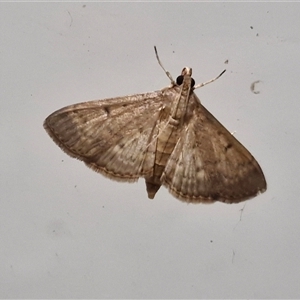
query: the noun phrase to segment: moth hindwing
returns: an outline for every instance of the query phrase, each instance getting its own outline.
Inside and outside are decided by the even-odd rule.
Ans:
[[[234,138],[213,116],[201,103],[193,90],[214,81],[222,75],[224,71],[217,77],[207,82],[195,86],[192,77],[192,69],[185,67],[175,82],[169,72],[165,70],[160,61],[155,47],[156,55],[159,63],[171,81],[171,86],[155,92],[87,102],[68,106],[57,111],[48,116],[44,123],[44,127],[50,136],[58,146],[70,156],[83,161],[89,167],[113,180],[129,182],[137,181],[141,177],[145,178],[148,197],[152,199],[162,184],[166,186],[172,195],[183,201],[195,203],[207,203],[217,201],[229,203],[237,203],[255,196],[266,190],[266,180],[258,163],[245,147]]]

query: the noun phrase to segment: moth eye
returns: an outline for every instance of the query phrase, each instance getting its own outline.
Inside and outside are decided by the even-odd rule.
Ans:
[[[181,85],[183,82],[183,75],[181,75],[177,77],[176,82],[177,85]]]
[[[193,88],[195,84],[195,81],[192,77],[191,84],[192,89]]]
[[[179,75],[181,76],[178,76],[176,80],[176,84],[180,86],[183,82],[183,75]],[[195,81],[192,77],[191,82],[191,87],[193,88],[195,84]]]

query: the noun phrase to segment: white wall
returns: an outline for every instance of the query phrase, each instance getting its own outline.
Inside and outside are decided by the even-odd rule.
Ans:
[[[299,246],[300,226],[299,174],[299,121],[300,111],[299,88],[300,69],[299,58],[300,34],[299,3],[264,3],[0,3],[1,70],[0,91],[0,164],[0,206],[0,298],[7,298],[215,298],[300,298],[299,275],[300,265]],[[84,101],[157,90],[169,85],[169,81],[157,63],[153,48],[156,44],[161,60],[175,78],[184,66],[193,67],[193,76],[197,83],[211,79],[226,68],[227,72],[216,82],[196,91],[204,106],[249,149],[261,165],[268,183],[267,192],[249,201],[235,205],[217,203],[210,205],[187,205],[175,199],[162,187],[152,202],[147,198],[143,179],[136,184],[124,184],[111,181],[85,167],[82,163],[67,156],[55,145],[43,129],[43,120],[52,112],[64,106]],[[259,94],[251,93],[250,86],[256,79],[261,81],[258,86]]]

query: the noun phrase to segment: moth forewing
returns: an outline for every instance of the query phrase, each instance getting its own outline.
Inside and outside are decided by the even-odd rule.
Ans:
[[[168,187],[171,193],[178,198],[184,201],[197,203],[198,202],[204,202],[221,201],[229,203],[238,202],[248,199],[266,190],[266,184],[264,176],[259,165],[250,153],[200,104],[200,101],[196,95],[192,94],[189,100],[188,111],[191,111],[190,106],[192,106],[193,115],[186,124],[185,131],[182,132],[165,168],[162,178],[163,184]]]
[[[153,198],[161,185],[165,185],[174,196],[182,201],[197,203],[201,202],[206,203],[217,201],[229,203],[236,203],[251,198],[266,190],[266,183],[262,170],[254,158],[202,105],[193,90],[214,81],[222,75],[225,71],[215,78],[206,82],[195,86],[192,77],[192,69],[185,67],[175,83],[169,72],[165,70],[160,61],[155,47],[157,59],[171,81],[171,86],[159,91],[87,102],[73,105],[61,109],[48,116],[44,123],[44,127],[55,143],[65,152],[72,157],[82,160],[87,166],[113,180],[131,182],[135,181],[144,176],[149,198]]]

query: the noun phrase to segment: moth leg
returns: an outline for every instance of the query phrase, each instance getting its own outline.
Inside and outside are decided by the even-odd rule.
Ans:
[[[202,87],[217,80],[219,78],[226,72],[226,69],[224,70],[216,77],[206,82],[199,84],[195,86],[194,87],[193,89],[201,88]]]
[[[156,57],[158,61],[159,64],[166,74],[170,80],[171,81],[171,85],[173,86],[177,85],[176,84],[169,71],[166,70],[163,66],[159,58],[156,46],[154,46]]]

